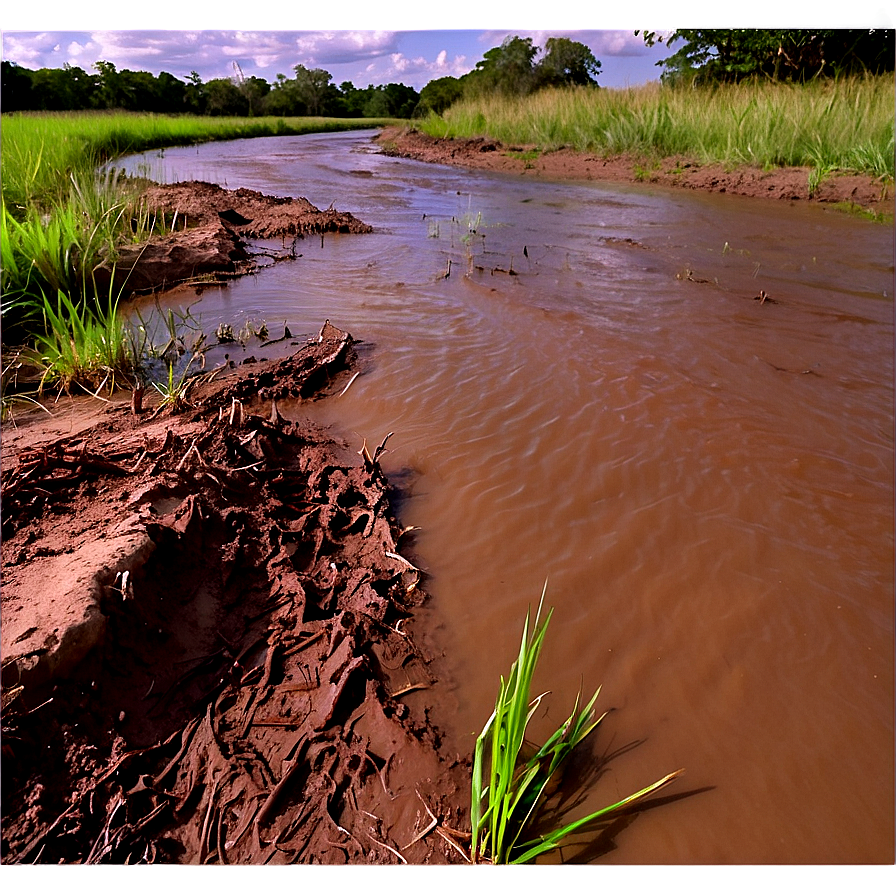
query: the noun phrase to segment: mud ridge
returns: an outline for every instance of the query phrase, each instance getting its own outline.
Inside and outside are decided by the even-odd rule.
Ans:
[[[462,831],[468,823],[469,764],[449,751],[428,710],[438,672],[408,630],[423,599],[422,577],[394,514],[379,460],[386,443],[357,452],[358,462],[304,419],[286,419],[277,403],[287,396],[318,398],[356,359],[351,336],[326,322],[319,335],[288,358],[198,377],[183,412],[135,415],[122,405],[89,430],[25,450],[3,468],[2,549],[3,863],[383,864],[465,862]]]
[[[526,176],[554,180],[604,181],[618,183],[641,183],[766,199],[834,204],[840,203],[879,215],[892,216],[894,211],[893,185],[865,175],[836,173],[826,178],[810,193],[810,168],[788,167],[766,171],[755,167],[741,166],[731,170],[720,164],[706,164],[679,156],[649,161],[625,155],[606,157],[565,148],[541,152],[534,146],[510,146],[484,138],[460,139],[430,137],[414,129],[391,127],[384,130],[376,139],[385,154],[422,161],[518,174]]]
[[[321,211],[306,199],[272,196],[244,188],[232,190],[201,181],[189,181],[166,185],[140,180],[139,185],[146,210],[174,227],[168,235],[136,245],[118,247],[115,254],[98,265],[92,272],[98,291],[125,295],[142,294],[186,283],[229,279],[255,270],[253,241],[281,239],[283,257],[295,257],[295,242],[311,235],[370,233],[372,228],[349,213],[331,208]]]

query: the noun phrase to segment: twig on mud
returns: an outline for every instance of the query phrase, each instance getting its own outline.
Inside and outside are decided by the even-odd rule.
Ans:
[[[215,801],[215,797],[218,786],[219,780],[216,775],[213,779],[206,812],[200,837],[200,848],[199,865],[203,864],[207,856],[207,839],[209,834],[210,824],[210,820],[212,816],[213,810],[216,810]]]
[[[274,656],[278,646],[277,641],[269,645],[266,655],[264,665],[264,673],[261,681],[258,686],[259,690],[263,690],[269,685],[273,669]]]
[[[247,806],[245,813],[246,819],[236,834],[223,845],[228,849],[233,849],[239,842],[249,829],[259,810],[259,806],[257,802],[260,794],[255,794],[249,799],[257,803],[251,811]]]
[[[394,434],[394,432],[389,432],[384,438],[380,444],[375,451],[373,457],[373,462],[376,463],[378,462],[379,456],[387,450],[385,447],[387,442]]]
[[[403,857],[399,851],[391,847],[387,844],[379,841],[374,838],[369,834],[365,835],[375,844],[384,848],[397,857],[403,864],[408,865],[407,860]]]
[[[175,469],[178,473],[181,471],[191,453],[195,452],[199,459],[200,465],[202,465],[202,461],[196,448],[196,444],[199,439],[194,439],[177,465]]]
[[[233,468],[228,471],[234,473],[236,472],[240,472],[256,468],[266,462],[263,460],[259,460],[254,463],[241,467],[237,468]]]
[[[384,768],[380,769],[369,752],[365,750],[365,757],[371,764],[378,775],[385,793],[390,800],[394,801],[396,797],[391,794],[385,780],[385,771],[388,767],[388,765],[391,760],[391,755],[386,761]]]
[[[332,817],[326,807],[326,801],[324,801],[324,814],[327,818],[336,828],[339,832],[347,836],[351,840],[357,844],[360,849],[364,852],[364,847],[351,832],[339,825]]]
[[[216,838],[218,855],[221,864],[228,865],[230,864],[226,854],[223,832],[224,814],[223,808],[218,811],[217,837]]]
[[[187,750],[193,735],[198,727],[200,722],[199,718],[194,718],[183,728],[181,736],[181,746],[177,753],[163,770],[153,780],[153,786],[158,787],[161,783],[180,761]]]
[[[304,649],[324,636],[327,632],[327,628],[321,628],[320,630],[301,641],[291,646],[286,650],[284,652],[284,657],[290,656]]]
[[[472,864],[470,857],[463,850],[444,830],[442,826],[436,827],[436,832],[453,848],[463,857],[466,862]]]
[[[423,689],[427,689],[432,685],[421,683],[410,684],[389,695],[392,699],[414,691]]]
[[[229,425],[232,427],[241,428],[243,421],[243,410],[242,403],[233,396],[229,419]]]
[[[425,829],[418,834],[406,845],[402,849],[407,850],[408,848],[421,840],[438,827],[438,819],[431,815],[431,819],[432,819]]]
[[[267,820],[275,804],[282,794],[291,779],[295,774],[301,763],[300,751],[297,751],[296,758],[288,762],[286,770],[283,773],[280,780],[275,786],[269,795],[261,808],[255,821],[256,828],[260,828]],[[307,738],[303,737],[300,741],[300,744]]]
[[[419,573],[421,570],[408,561],[408,560],[395,552],[385,551],[386,556],[403,564],[408,569]]]
[[[53,830],[66,818],[71,814],[76,807],[81,798],[75,797],[68,806],[52,823],[48,825],[30,840],[23,850],[16,859],[17,862],[22,862],[40,842],[41,844]]]
[[[449,834],[450,833],[466,839],[472,837],[462,832],[456,831],[441,824],[426,802],[423,798],[418,789],[414,790],[435,825],[435,831],[469,863],[471,863],[471,859]]]

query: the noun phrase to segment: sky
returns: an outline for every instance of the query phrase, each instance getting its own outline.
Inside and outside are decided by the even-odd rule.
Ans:
[[[587,45],[603,66],[598,81],[602,86],[622,86],[640,84],[660,76],[654,61],[669,53],[665,46],[651,50],[630,30],[536,30],[522,28],[487,30],[317,30],[313,31],[247,30],[85,30],[5,31],[3,35],[3,57],[27,68],[60,68],[67,63],[92,72],[95,61],[106,60],[120,69],[169,72],[183,81],[195,70],[203,80],[235,76],[235,62],[246,77],[254,75],[273,83],[278,72],[292,78],[294,64],[328,70],[337,85],[349,80],[357,87],[397,82],[420,90],[428,81],[445,76],[459,77],[471,70],[487,50],[498,45],[508,36],[532,37],[535,46],[542,47],[549,36],[565,36]]]
[[[83,1],[79,4],[41,3],[38,15],[21,3],[0,13],[2,57],[30,69],[74,65],[91,72],[98,59],[113,63],[117,68],[170,73],[184,81],[195,70],[203,81],[236,75],[238,65],[245,77],[254,75],[273,83],[278,72],[292,78],[295,64],[328,70],[337,85],[349,80],[357,87],[398,82],[419,90],[431,80],[445,76],[458,77],[473,69],[486,51],[511,36],[531,37],[538,48],[551,36],[565,36],[587,45],[602,65],[598,83],[605,87],[635,86],[660,77],[656,62],[671,53],[664,44],[648,48],[634,29],[662,31],[693,24],[711,27],[769,27],[781,5],[765,0],[755,0],[749,6],[756,21],[712,21],[712,14],[700,12],[700,22],[673,20],[669,16],[693,18],[686,6],[642,0],[634,13],[624,4],[597,4],[581,0],[478,0],[453,0],[436,11],[420,0],[338,0],[328,12],[297,0],[287,3],[271,0],[250,12],[246,3],[225,10],[212,0],[154,0],[128,12],[120,3]],[[860,24],[893,25],[894,16],[872,3]],[[811,23],[817,27],[846,27],[819,21],[827,16],[813,11]],[[799,21],[782,24],[798,27]]]

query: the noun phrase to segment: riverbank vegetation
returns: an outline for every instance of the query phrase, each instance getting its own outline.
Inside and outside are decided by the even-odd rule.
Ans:
[[[336,86],[329,72],[296,64],[291,78],[280,74],[273,85],[234,66],[234,76],[203,82],[195,72],[184,82],[167,73],[131,72],[99,60],[92,75],[76,67],[31,71],[3,59],[3,174],[0,231],[3,343],[47,337],[63,309],[76,309],[85,322],[101,325],[118,297],[98,293],[90,275],[101,259],[113,262],[122,243],[141,243],[178,223],[148,207],[133,182],[103,169],[103,164],[125,153],[204,141],[378,126],[415,115],[420,129],[435,137],[485,137],[534,154],[564,146],[605,156],[632,155],[649,162],[664,156],[729,166],[809,166],[813,185],[836,171],[851,171],[892,182],[894,170],[892,31],[772,31],[768,30],[644,32],[644,41],[680,45],[663,63],[662,81],[624,90],[599,88],[601,63],[586,45],[563,37],[548,37],[542,50],[528,37],[509,37],[460,78],[436,78],[419,92],[400,83],[356,88],[349,81]],[[32,108],[81,111],[26,112]]]
[[[390,119],[262,118],[216,118],[120,113],[49,113],[2,116],[3,157],[2,207],[0,211],[0,251],[2,255],[2,315],[4,343],[28,341],[51,334],[60,294],[66,297],[65,308],[77,308],[86,325],[104,321],[115,298],[96,290],[90,273],[102,258],[114,260],[117,248],[124,243],[139,243],[178,224],[146,206],[137,185],[112,171],[100,172],[102,164],[123,154],[161,147],[225,139],[294,134],[382,126]]]
[[[839,170],[892,178],[894,174],[894,83],[891,76],[858,76],[807,83],[745,81],[704,86],[650,84],[628,89],[555,88],[524,96],[496,94],[460,100],[438,115],[431,114],[419,124],[420,129],[435,137],[484,137],[510,144],[534,145],[545,152],[562,146],[604,155],[631,154],[651,158],[678,156],[704,163],[722,163],[732,167],[745,164],[768,168],[783,166],[808,166],[826,174]]]

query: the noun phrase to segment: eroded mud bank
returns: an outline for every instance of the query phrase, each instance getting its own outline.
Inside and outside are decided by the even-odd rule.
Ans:
[[[835,174],[822,180],[814,191],[810,191],[810,168],[784,167],[767,171],[744,165],[731,170],[720,164],[705,164],[679,156],[649,162],[627,155],[606,157],[565,148],[541,153],[530,146],[508,146],[488,139],[438,139],[412,129],[394,127],[385,129],[377,139],[385,152],[403,158],[560,180],[592,180],[619,183],[650,183],[699,191],[789,201],[810,201],[829,204],[844,203],[880,215],[893,215],[894,199],[892,185],[866,175]]]
[[[304,421],[284,419],[276,403],[287,396],[315,397],[353,362],[352,338],[327,322],[317,337],[287,358],[198,377],[180,414],[116,407],[91,429],[25,450],[3,468],[3,862],[342,863],[461,862],[470,772],[466,761],[448,752],[423,703],[437,675],[405,627],[423,598],[420,576],[393,511],[375,446],[353,454]]]

